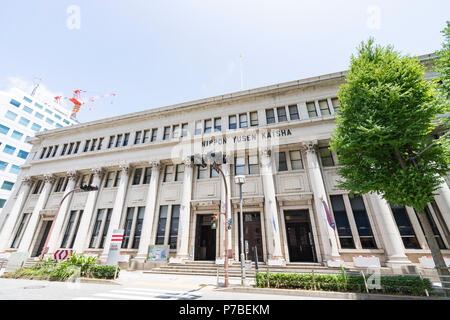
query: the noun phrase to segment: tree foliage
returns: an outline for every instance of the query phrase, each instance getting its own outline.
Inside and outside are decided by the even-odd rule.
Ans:
[[[444,41],[442,44],[442,49],[436,52],[438,58],[435,65],[435,70],[438,74],[436,79],[438,92],[438,96],[439,102],[443,105],[445,109],[445,113],[447,116],[445,120],[445,126],[447,130],[450,128],[450,116],[449,118],[450,110],[450,21],[447,21],[447,27],[441,32],[444,36]],[[446,148],[449,148],[449,140],[447,140]]]
[[[432,141],[431,133],[437,124],[433,120],[444,111],[444,107],[436,99],[437,91],[433,83],[425,79],[425,67],[415,58],[400,55],[392,46],[383,47],[375,44],[373,39],[369,39],[366,43],[362,43],[356,56],[352,55],[350,68],[344,84],[339,89],[338,96],[341,103],[330,147],[338,154],[340,168],[338,172],[343,179],[340,183],[340,187],[355,193],[377,192],[390,203],[411,206],[421,211],[433,198],[433,193],[442,182],[440,177],[444,176],[449,170],[449,156],[440,144],[428,149],[412,162],[411,157],[423,151]]]

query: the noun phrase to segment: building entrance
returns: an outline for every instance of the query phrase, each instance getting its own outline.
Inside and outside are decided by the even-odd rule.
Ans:
[[[316,262],[316,257],[314,247],[313,236],[311,231],[311,227],[308,210],[288,210],[284,211],[286,230],[287,241],[290,260],[290,262]]]
[[[211,224],[213,216],[212,214],[198,214],[197,217],[196,229],[195,238],[195,253],[194,260],[215,260],[216,256],[216,229],[211,229]]]
[[[41,230],[39,234],[36,242],[37,246],[35,246],[35,249],[32,254],[32,258],[40,255],[44,247],[45,243],[46,240],[52,224],[52,221],[44,221],[42,225]]]
[[[262,236],[261,227],[260,212],[244,212],[243,218],[244,224],[244,247],[247,241],[248,250],[248,254],[246,254],[246,260],[250,260],[255,261],[255,246],[257,253],[258,257],[258,261],[263,261],[263,255]],[[241,249],[240,242],[240,223],[239,214],[238,212],[239,242],[239,262],[240,260],[240,253]]]

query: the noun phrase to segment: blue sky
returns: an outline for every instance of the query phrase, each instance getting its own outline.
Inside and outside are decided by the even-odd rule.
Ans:
[[[243,88],[247,89],[339,71],[347,69],[350,57],[362,40],[372,36],[381,44],[393,44],[395,48],[405,54],[418,55],[434,52],[440,48],[443,39],[440,33],[449,17],[450,1],[388,1],[340,0],[328,1],[208,0],[196,1],[184,0],[146,1],[142,0],[38,1],[3,1],[0,12],[0,90],[16,85],[29,91],[35,77],[41,78],[41,94],[71,96],[74,89],[86,90],[85,97],[115,92],[117,97],[100,99],[88,107],[83,105],[78,115],[79,121],[88,121],[241,90],[240,57],[242,53]],[[67,24],[75,13],[67,9],[73,5],[79,7],[79,28],[70,29]]]

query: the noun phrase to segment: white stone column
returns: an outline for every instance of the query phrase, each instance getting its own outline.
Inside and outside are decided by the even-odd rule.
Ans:
[[[96,191],[89,191],[86,202],[81,219],[74,243],[73,250],[77,253],[82,253],[85,249],[89,238],[88,233],[91,220],[94,213],[96,202],[98,195],[98,190]],[[92,183],[92,185],[100,187],[103,174],[102,168],[95,168],[97,169],[92,169],[94,176]]]
[[[63,224],[69,208],[73,194],[67,195],[69,192],[73,191],[76,183],[77,176],[75,171],[69,171],[67,178],[69,179],[64,193],[63,198],[67,196],[61,206],[58,213],[49,241],[48,245],[49,249],[47,254],[52,254],[58,249],[60,245],[59,241],[61,240],[61,235]]]
[[[171,258],[169,263],[182,263],[189,258],[189,230],[191,214],[191,203],[192,195],[193,179],[194,165],[189,158],[185,158],[184,163],[183,191],[181,204],[178,230],[177,247],[177,254],[176,258]]]
[[[33,180],[29,177],[24,177],[18,193],[14,203],[1,232],[0,237],[0,252],[10,248],[14,236],[13,234],[16,224],[22,212],[22,210],[30,192],[31,187]],[[12,194],[9,200],[12,201]]]
[[[374,211],[373,216],[377,223],[381,232],[383,244],[387,260],[385,265],[396,269],[402,265],[411,264],[406,255],[402,240],[397,225],[386,201],[377,194],[373,193],[369,193],[368,196],[371,202]]]
[[[109,226],[107,234],[104,245],[104,248],[100,258],[101,261],[106,261],[108,254],[110,246],[111,238],[114,230],[119,229],[121,217],[123,212],[123,208],[128,188],[129,176],[131,172],[129,166],[121,166],[121,178],[115,198],[113,209]]]
[[[279,217],[275,193],[275,187],[273,178],[273,174],[271,156],[271,150],[267,149],[260,152],[261,166],[261,174],[263,183],[264,199],[264,208],[266,228],[268,253],[269,254],[268,265],[285,265],[285,260],[282,254],[281,247],[281,235],[279,223]]]
[[[437,191],[438,192],[436,196],[435,195],[435,200],[439,208],[443,218],[449,229],[450,229],[450,191],[449,187],[445,181],[444,181],[440,187]]]
[[[48,174],[44,176],[45,183],[41,193],[36,203],[25,231],[23,237],[19,246],[18,251],[27,252],[32,253],[30,248],[33,237],[36,232],[36,229],[38,225],[40,216],[40,211],[44,208],[46,204],[53,186],[55,179],[52,175]]]
[[[337,265],[341,261],[337,243],[336,234],[335,232],[328,223],[326,212],[322,202],[324,200],[327,204],[328,208],[330,208],[327,198],[318,156],[316,151],[317,141],[310,141],[305,143],[307,162],[307,170],[309,177],[313,194],[314,203],[317,215],[317,222],[319,229],[319,238],[322,244],[324,260],[330,265]]]
[[[146,200],[146,206],[143,223],[138,253],[134,259],[140,263],[145,262],[147,257],[148,252],[148,248],[150,244],[154,218],[156,209],[156,205],[158,193],[158,189],[160,173],[160,165],[159,161],[153,161],[152,164],[152,169],[150,182]]]

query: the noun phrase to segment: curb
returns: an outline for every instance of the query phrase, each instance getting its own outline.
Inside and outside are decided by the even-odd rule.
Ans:
[[[78,282],[83,283],[87,283],[104,284],[117,285],[121,285],[121,283],[120,283],[115,280],[103,279],[85,278],[79,278]]]
[[[219,288],[215,291],[250,293],[275,294],[281,294],[285,295],[298,296],[322,298],[342,299],[359,300],[450,300],[450,298],[438,297],[399,296],[376,294],[349,293],[322,291],[299,290],[295,289],[286,289],[264,288],[245,287],[237,286],[233,286],[228,288]]]

